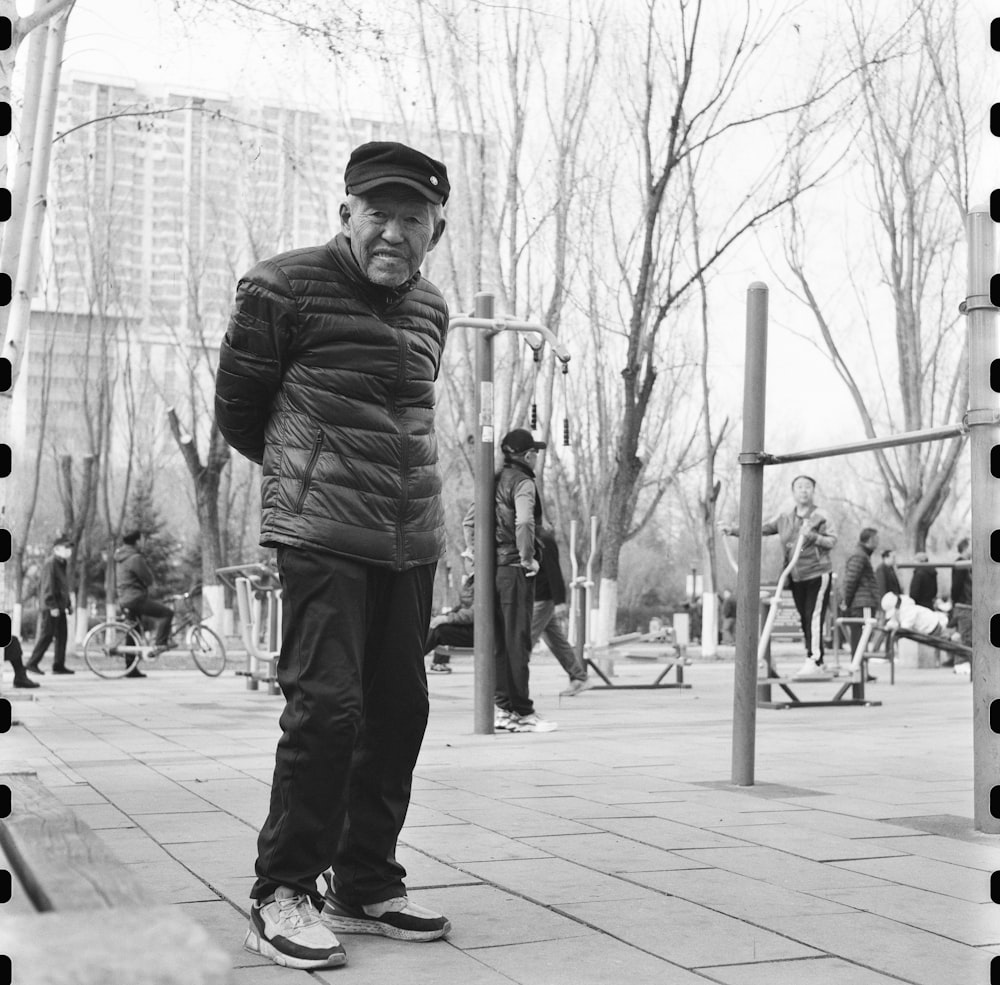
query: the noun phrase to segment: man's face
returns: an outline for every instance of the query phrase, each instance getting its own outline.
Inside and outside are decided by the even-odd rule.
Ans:
[[[65,545],[59,545],[54,548],[54,552],[57,557],[64,560],[68,560],[70,557],[72,552],[71,548]]]
[[[797,479],[792,487],[793,498],[798,505],[806,506],[812,504],[814,495],[814,487],[812,483],[805,479]]]
[[[403,285],[416,273],[428,252],[436,245],[445,227],[444,219],[435,219],[436,209],[418,192],[401,185],[385,185],[361,195],[353,196],[341,206],[342,231],[351,243],[352,253],[368,279],[376,285],[393,288]]]

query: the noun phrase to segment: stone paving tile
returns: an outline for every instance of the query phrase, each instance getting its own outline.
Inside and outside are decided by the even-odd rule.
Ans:
[[[900,980],[837,958],[822,957],[809,959],[701,969],[721,985],[899,985]]]
[[[696,868],[701,867],[699,863],[659,848],[609,833],[575,835],[571,837],[542,837],[526,839],[525,843],[558,857],[613,874],[637,872]]]
[[[484,810],[489,809],[495,805],[495,801],[490,797],[475,793],[450,787],[441,787],[434,789],[415,790],[411,799],[412,804],[447,813],[459,809]]]
[[[880,859],[833,863],[841,868],[874,876],[885,881],[913,887],[976,903],[986,902],[989,898],[989,877],[982,871],[955,864],[910,856],[904,856],[894,859]]]
[[[705,831],[694,826],[676,823],[666,819],[657,817],[638,817],[636,818],[608,818],[594,819],[591,823],[595,826],[631,839],[668,850],[677,850],[699,848],[716,848],[737,847],[743,845],[741,841],[713,831]]]
[[[889,857],[902,855],[899,851],[868,840],[851,840],[800,826],[794,823],[778,823],[771,825],[725,826],[725,834],[764,846],[776,848],[794,855],[818,861],[825,861]]]
[[[524,899],[517,895],[492,886],[480,885],[439,888],[421,892],[421,903],[447,915],[453,927],[448,939],[451,944],[463,950],[536,942],[585,937],[595,934],[594,930],[567,916]]]
[[[912,834],[908,837],[886,838],[883,844],[909,854],[929,859],[952,863],[989,872],[1000,868],[1000,840],[990,842],[988,836],[978,835],[977,842],[958,841],[954,839],[929,834],[923,835]]]
[[[974,903],[907,886],[888,886],[879,888],[825,894],[828,898],[844,903],[858,910],[866,911],[964,943],[975,946],[1000,945],[1000,917],[994,902]]]
[[[617,940],[592,935],[584,938],[478,949],[472,952],[479,960],[501,972],[507,980],[525,985],[615,985],[626,982],[630,985],[705,985],[707,979]]]
[[[770,810],[754,812],[744,811],[729,811],[710,804],[688,801],[672,801],[664,803],[645,803],[637,813],[656,816],[694,826],[720,829],[721,833],[731,833],[727,829],[732,826],[761,825],[779,824],[783,821],[792,820],[795,815],[802,812],[797,807],[786,810]]]
[[[171,856],[165,849],[145,832],[136,827],[98,830],[97,835],[103,841],[118,860],[129,866],[141,863],[169,860]]]
[[[234,968],[253,966],[262,966],[277,967],[267,958],[247,951],[242,947],[248,926],[247,916],[228,901],[181,903],[177,904],[186,914],[202,925],[212,940],[230,956]]]
[[[183,781],[182,786],[200,799],[204,805],[212,805],[254,826],[260,825],[267,814],[271,789],[264,784],[246,777],[236,779],[189,781]]]
[[[535,836],[556,835],[567,836],[594,832],[594,827],[550,814],[504,803],[500,803],[487,810],[454,809],[448,812],[453,817],[502,834],[516,833],[518,838]]]
[[[858,818],[842,814],[831,813],[825,810],[799,810],[795,816],[792,823],[843,838],[855,839],[872,838],[889,838],[914,834],[913,830],[897,824]],[[894,847],[890,842],[886,842],[882,847]]]
[[[224,840],[246,836],[256,836],[256,829],[221,811],[203,811],[197,812],[146,814],[135,814],[135,821],[155,839],[164,846],[188,842],[204,842],[208,840]]]
[[[74,806],[73,810],[75,815],[94,830],[135,827],[135,823],[132,818],[113,805],[105,802],[101,804],[79,804]]]
[[[253,873],[253,868],[256,857],[256,832],[248,832],[244,837],[221,840],[197,842],[192,841],[175,843],[168,846],[169,854],[214,886],[218,879],[229,877],[243,877]]]
[[[649,889],[559,858],[470,863],[463,866],[464,870],[486,881],[539,903],[558,906],[571,903],[617,900],[646,900],[655,898],[656,894]]]
[[[164,904],[219,901],[220,894],[212,889],[203,881],[174,859],[168,858],[163,860],[133,863],[130,867],[141,882],[155,903]]]
[[[516,806],[551,814],[557,817],[584,821],[592,818],[605,817],[629,817],[645,815],[649,812],[644,809],[637,810],[620,805],[609,805],[601,804],[576,796],[544,796],[513,799],[508,802]]]
[[[408,890],[414,890],[422,888],[454,885],[477,884],[480,880],[464,871],[439,860],[424,852],[416,850],[404,844],[398,844],[395,858],[407,870],[406,883]]]
[[[813,948],[699,905],[678,898],[660,896],[632,905],[620,902],[596,902],[561,906],[559,910],[620,939],[689,969],[728,962],[770,961],[818,954]]]
[[[835,901],[831,896],[819,897],[723,870],[710,868],[651,872],[635,872],[628,875],[630,880],[707,907],[737,918],[750,920],[768,928],[773,917],[801,914],[842,913],[853,912],[851,905]],[[871,890],[858,890],[859,897]]]
[[[737,873],[782,887],[808,893],[819,893],[824,890],[849,889],[886,884],[884,880],[869,874],[851,871],[847,868],[800,858],[774,849],[747,845],[743,848],[691,850],[684,850],[677,853],[702,866],[708,866]]]
[[[319,982],[333,981],[333,979],[325,979],[314,973],[300,970],[279,967],[269,962],[268,966],[255,966],[232,969],[230,974],[229,985],[315,985]]]
[[[778,928],[788,936],[819,949],[917,985],[978,985],[989,981],[989,953],[871,914],[860,913],[856,915],[836,915],[789,917],[777,922]]]
[[[62,803],[75,809],[79,805],[103,805],[108,803],[104,797],[89,784],[83,783],[76,785],[53,786],[49,788],[51,793]]]
[[[545,853],[527,843],[523,843],[472,824],[461,824],[436,827],[404,828],[400,841],[414,848],[424,851],[442,861],[457,863],[545,857]]]
[[[457,813],[448,813],[424,806],[411,801],[406,817],[406,827],[443,826],[451,824],[461,824],[466,823],[465,819],[460,817]]]

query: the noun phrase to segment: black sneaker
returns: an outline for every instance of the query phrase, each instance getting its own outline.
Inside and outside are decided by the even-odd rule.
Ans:
[[[353,906],[345,903],[336,896],[331,886],[325,894],[321,917],[324,926],[334,933],[351,933],[380,935],[399,940],[424,942],[442,938],[450,932],[451,924],[444,916],[414,904],[405,895],[378,903],[362,906]]]
[[[36,664],[30,664],[24,665],[27,672],[42,676],[44,676],[46,672],[42,668]]]
[[[128,673],[124,675],[127,678],[145,678],[148,676],[137,668],[139,667],[133,667]]]
[[[12,685],[16,688],[24,688],[28,689],[40,687],[38,683],[32,680],[26,676],[20,677],[15,677]]]
[[[338,967],[346,963],[346,952],[335,936],[324,924],[310,898],[303,894],[279,898],[273,896],[263,901],[255,901],[250,911],[249,926],[243,946],[246,950],[266,956],[279,965],[303,970]]]
[[[56,675],[70,675],[75,674],[75,671],[69,668],[63,666],[61,667],[53,667],[52,673]]]

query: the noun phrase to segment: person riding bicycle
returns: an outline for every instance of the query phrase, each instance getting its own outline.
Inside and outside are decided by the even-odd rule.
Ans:
[[[148,616],[154,619],[156,627],[155,643],[157,653],[170,648],[170,634],[174,613],[170,607],[149,597],[149,592],[156,580],[141,551],[145,536],[143,531],[137,529],[130,531],[123,536],[123,544],[115,552],[117,596],[118,606],[134,617]],[[136,666],[125,676],[132,677],[146,677]]]

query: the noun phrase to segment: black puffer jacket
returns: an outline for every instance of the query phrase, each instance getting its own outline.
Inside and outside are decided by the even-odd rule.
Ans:
[[[434,422],[434,391],[448,328],[448,308],[438,289],[418,275],[395,291],[370,283],[358,267],[346,238],[341,233],[325,245],[286,252],[256,265],[240,281],[217,372],[216,413],[221,432],[235,449],[263,466],[261,543],[267,547],[282,544],[323,551],[398,570],[435,562],[443,551],[444,535]]]

